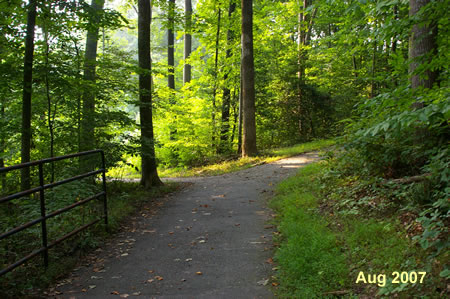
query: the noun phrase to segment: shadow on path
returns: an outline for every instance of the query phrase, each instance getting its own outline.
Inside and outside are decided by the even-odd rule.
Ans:
[[[153,215],[144,209],[136,220],[136,225],[128,232],[122,232],[107,245],[97,250],[96,261],[75,270],[70,277],[60,282],[57,288],[58,298],[124,298],[128,297],[153,298],[273,298],[270,287],[265,285],[272,274],[272,265],[269,258],[272,256],[271,227],[265,223],[271,218],[270,211],[266,206],[266,200],[272,196],[274,187],[278,182],[295,173],[301,167],[317,159],[317,153],[309,153],[219,176],[169,179],[171,181],[192,183],[180,192],[172,194],[158,213]]]

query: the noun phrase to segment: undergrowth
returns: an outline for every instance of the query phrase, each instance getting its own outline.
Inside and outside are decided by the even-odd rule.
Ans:
[[[279,245],[274,258],[278,264],[276,294],[284,298],[323,298],[340,296],[351,298],[367,296],[371,297],[428,298],[438,298],[445,296],[446,288],[445,279],[442,274],[448,261],[448,255],[443,253],[430,259],[430,248],[423,248],[417,238],[422,233],[420,224],[416,219],[399,207],[404,203],[400,196],[408,197],[403,192],[391,186],[377,186],[376,180],[362,181],[354,176],[339,176],[334,158],[307,166],[296,175],[278,185],[278,195],[271,201],[271,206],[277,213],[276,221],[279,232],[275,240]],[[427,272],[422,283],[393,283],[393,273],[397,272]],[[356,282],[361,272],[368,278],[368,274],[372,275],[376,274],[379,279],[373,283]]]
[[[228,156],[217,156],[215,160],[211,160],[205,161],[203,165],[197,166],[188,166],[167,168],[161,167],[157,170],[161,177],[179,177],[202,176],[209,176],[222,174],[246,169],[259,164],[272,162],[281,159],[311,151],[319,150],[323,148],[329,147],[335,144],[334,139],[324,139],[300,144],[292,146],[261,151],[258,156],[242,158],[236,155]],[[112,168],[107,175],[116,178],[126,178],[131,179],[140,177],[139,169],[140,161],[139,157],[126,157],[126,163],[122,163],[119,167]]]
[[[49,251],[49,267],[45,269],[42,258],[37,256],[18,268],[0,277],[0,298],[22,298],[38,294],[40,289],[44,289],[70,271],[88,253],[102,244],[122,228],[122,223],[126,222],[127,217],[135,213],[144,205],[156,204],[158,197],[176,190],[180,186],[172,183],[167,183],[163,186],[149,191],[143,189],[138,183],[118,181],[107,182],[108,198],[108,217],[109,223],[106,228],[103,223],[99,223],[57,245]],[[55,239],[102,215],[101,202],[93,202],[89,205],[77,207],[69,212],[61,214],[57,219],[51,218],[47,223],[50,241]],[[25,232],[14,238],[8,238],[2,241],[0,251],[2,252],[1,259],[2,268],[24,256],[41,246],[40,226],[38,225],[24,231]],[[86,188],[80,184],[79,188],[59,190],[55,197],[63,200],[58,201],[58,208],[72,202],[77,201],[80,197],[81,187]],[[33,218],[39,211],[38,206],[26,206]],[[17,221],[24,221],[29,215],[23,215]],[[2,219],[6,219],[3,214]]]

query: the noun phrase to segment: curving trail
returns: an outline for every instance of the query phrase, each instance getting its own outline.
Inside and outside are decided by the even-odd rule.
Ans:
[[[169,195],[160,209],[154,216],[145,208],[139,217],[135,218],[132,227],[126,232],[122,232],[108,244],[97,250],[93,259],[86,261],[86,265],[78,269],[47,294],[59,298],[257,298],[270,298],[274,297],[266,280],[272,275],[271,257],[272,253],[271,237],[273,229],[265,222],[270,219],[270,211],[266,206],[266,201],[273,193],[273,187],[280,181],[295,173],[299,168],[318,159],[316,152],[302,155],[285,159],[236,172],[213,177],[184,178],[179,181],[192,183],[180,192]]]

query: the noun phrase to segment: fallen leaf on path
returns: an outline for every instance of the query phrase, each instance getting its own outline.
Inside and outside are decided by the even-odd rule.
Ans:
[[[83,288],[81,291],[83,292],[87,292],[87,290]]]
[[[89,285],[89,289],[93,289],[96,288],[96,285]]]
[[[120,293],[117,291],[112,291],[111,294],[115,295],[119,295]]]
[[[268,258],[266,261],[266,263],[271,264],[273,264],[274,263],[272,258]]]
[[[154,280],[155,279],[151,279],[147,280],[148,283],[152,283]]]
[[[175,233],[172,231],[168,233],[171,235],[173,235]]]
[[[148,270],[149,273],[154,273],[154,270]]]
[[[162,281],[164,278],[160,276],[155,276],[154,278],[158,280],[158,281]]]
[[[203,240],[201,240],[197,243],[205,243],[207,241]]]
[[[272,286],[276,287],[276,286],[280,285],[276,282],[272,282]]]
[[[123,294],[119,296],[121,297],[119,298],[126,298],[130,296],[129,294]]]
[[[269,280],[270,279],[264,279],[257,282],[258,285],[262,285],[266,286],[268,284]]]
[[[204,274],[200,271],[198,271],[197,270],[196,275],[202,275]]]
[[[140,292],[135,292],[131,294],[134,296],[138,296],[142,293]]]
[[[157,231],[154,229],[152,230],[144,230],[141,232],[146,233],[154,233]]]
[[[128,256],[130,254],[126,253],[122,253],[124,254],[121,254],[121,256]]]
[[[226,196],[223,194],[219,195],[215,195],[211,197],[213,198],[223,198]]]
[[[235,226],[240,226],[240,223],[236,223]]]
[[[194,260],[192,258],[188,258],[184,261],[188,262]]]

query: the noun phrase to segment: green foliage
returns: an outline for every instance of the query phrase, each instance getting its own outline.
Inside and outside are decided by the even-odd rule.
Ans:
[[[348,272],[345,257],[339,249],[339,243],[335,236],[327,227],[327,222],[316,214],[318,205],[316,194],[318,187],[316,176],[321,164],[313,164],[302,169],[297,175],[282,182],[277,188],[277,195],[271,202],[271,207],[280,215],[277,219],[278,229],[281,234],[279,240],[281,244],[276,252],[275,259],[279,266],[277,277],[280,282],[279,296],[289,298],[320,298],[321,294],[341,288],[347,285],[346,279]]]

